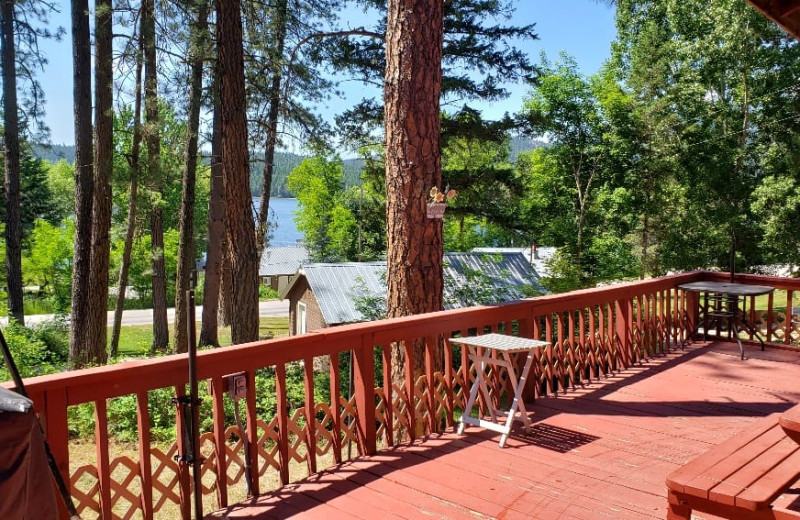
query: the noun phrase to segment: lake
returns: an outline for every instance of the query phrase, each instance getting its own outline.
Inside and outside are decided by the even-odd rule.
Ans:
[[[270,222],[277,222],[277,227],[273,229],[272,239],[270,241],[270,246],[283,246],[296,245],[303,239],[303,234],[297,230],[294,220],[297,207],[297,199],[293,198],[274,198],[270,197]],[[260,205],[260,198],[254,196],[253,203],[256,213]]]

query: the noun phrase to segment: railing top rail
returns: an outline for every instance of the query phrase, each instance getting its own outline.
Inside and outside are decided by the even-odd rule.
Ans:
[[[329,355],[359,347],[365,339],[375,345],[412,338],[434,336],[477,327],[487,324],[519,320],[551,313],[563,312],[670,289],[682,283],[715,277],[719,274],[697,271],[681,274],[545,296],[493,306],[481,306],[321,329],[305,335],[281,338],[198,352],[198,376],[202,379],[233,373],[245,369],[257,369],[317,356]],[[186,383],[186,354],[178,354],[31,378],[26,380],[26,386],[32,396],[53,390],[66,390],[69,405],[106,397],[111,397]]]

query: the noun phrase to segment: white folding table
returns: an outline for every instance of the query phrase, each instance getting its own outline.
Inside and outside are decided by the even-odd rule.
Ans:
[[[468,356],[478,373],[472,385],[467,403],[461,417],[457,434],[462,434],[466,424],[479,426],[502,434],[499,442],[500,448],[504,447],[513,422],[518,414],[526,432],[530,432],[530,421],[521,396],[537,350],[548,345],[548,342],[507,335],[492,333],[479,336],[469,337],[450,338],[450,342],[462,345],[468,349]],[[486,372],[489,365],[506,368],[514,393],[513,401],[508,411],[495,409],[492,403],[486,381]],[[470,417],[479,391],[490,412],[491,420]],[[513,362],[512,354],[528,353],[521,374],[517,377],[518,365]],[[500,354],[496,357],[490,356],[490,349]]]

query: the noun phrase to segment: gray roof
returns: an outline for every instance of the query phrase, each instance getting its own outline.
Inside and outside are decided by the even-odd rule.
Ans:
[[[269,247],[264,249],[259,268],[259,276],[263,277],[266,276],[291,275],[297,272],[301,265],[309,261],[309,254],[306,248],[302,246],[285,246],[281,247]]]
[[[484,247],[474,248],[472,252],[493,253],[519,252],[524,255],[527,260],[531,263],[539,276],[546,278],[551,277],[550,269],[548,264],[557,252],[557,248],[548,246],[537,246],[534,254],[531,247],[516,248],[512,247]]]
[[[531,289],[541,294],[545,292],[538,281],[538,277],[528,261],[519,253],[478,254],[474,253],[445,253],[444,260],[446,309],[459,308],[464,302],[477,298],[485,300],[488,295],[494,303],[519,299],[531,295]],[[385,276],[386,262],[364,262],[360,263],[321,263],[304,265],[285,292],[284,297],[303,274],[314,293],[326,323],[330,325],[364,321],[365,317],[357,310],[355,302],[366,297],[385,298],[386,286]],[[479,272],[489,278],[482,283],[475,283],[473,272]],[[475,294],[475,287],[483,288],[485,294]]]

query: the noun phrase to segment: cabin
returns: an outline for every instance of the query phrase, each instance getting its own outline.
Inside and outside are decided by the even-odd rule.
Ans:
[[[308,263],[310,258],[308,250],[303,246],[283,246],[279,247],[269,247],[265,248],[260,261],[259,270],[259,277],[261,284],[270,286],[273,289],[280,293],[284,291],[301,265]]]
[[[290,301],[290,334],[295,335],[331,326],[368,321],[382,317],[380,308],[384,305],[386,263],[378,262],[344,263],[319,263],[303,265],[282,293],[282,298]],[[481,303],[498,303],[520,299],[547,292],[539,281],[539,276],[525,257],[519,252],[471,253],[444,253],[445,286],[444,291],[445,309],[454,309]],[[368,309],[376,309],[375,315],[369,316]]]

